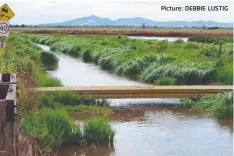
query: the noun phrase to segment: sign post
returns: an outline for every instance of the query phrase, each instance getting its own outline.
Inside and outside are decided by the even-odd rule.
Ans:
[[[0,9],[0,20],[3,21],[8,21],[15,15],[12,10],[11,10],[7,4],[5,4],[1,6]]]
[[[1,6],[0,9],[0,37],[1,41],[0,45],[1,44],[0,48],[3,48],[4,42],[3,43],[3,38],[4,36],[8,36],[9,34],[9,20],[15,15],[13,11],[11,10],[7,4],[5,4]]]
[[[0,36],[8,36],[9,32],[9,21],[0,21]]]

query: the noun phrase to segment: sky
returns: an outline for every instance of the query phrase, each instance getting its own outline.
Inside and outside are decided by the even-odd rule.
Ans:
[[[93,1],[74,1],[64,0],[54,1],[56,0],[48,1],[43,0],[37,1],[22,1],[0,0],[0,6],[6,2],[16,15],[10,20],[10,24],[34,24],[53,23],[62,22],[85,16],[95,15],[104,18],[109,18],[115,20],[119,18],[142,17],[157,21],[184,21],[211,20],[219,22],[233,22],[233,2],[229,1],[175,1],[112,1],[114,0],[104,1],[99,0]],[[182,11],[161,11],[161,6],[171,6],[176,7],[181,6],[183,7],[187,5],[192,6],[228,6],[228,11],[220,11],[214,12],[206,11],[202,12],[192,11],[188,12]]]

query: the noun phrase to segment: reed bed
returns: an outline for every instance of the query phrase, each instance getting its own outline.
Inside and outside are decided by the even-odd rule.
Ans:
[[[224,43],[221,50],[221,58],[219,58],[220,49],[218,44],[214,44],[191,42],[186,42],[179,40],[173,42],[153,40],[142,40],[130,39],[125,36],[106,36],[90,35],[72,36],[55,34],[57,35],[25,35],[35,42],[39,43],[54,39],[56,41],[50,44],[51,50],[55,52],[61,52],[76,57],[81,57],[86,62],[92,62],[100,66],[102,69],[111,71],[123,76],[149,83],[153,83],[159,79],[166,77],[171,77],[176,79],[176,85],[184,85],[217,84],[232,84],[232,56],[233,56],[232,43]]]

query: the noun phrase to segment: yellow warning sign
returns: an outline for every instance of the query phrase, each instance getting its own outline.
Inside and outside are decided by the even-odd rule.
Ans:
[[[0,7],[0,20],[3,21],[7,21],[11,19],[15,14],[13,12],[6,3],[5,5],[4,3],[4,5]]]

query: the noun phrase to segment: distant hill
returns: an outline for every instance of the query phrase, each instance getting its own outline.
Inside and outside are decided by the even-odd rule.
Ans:
[[[93,15],[86,17],[78,18],[71,20],[59,23],[55,23],[41,24],[38,26],[108,26],[106,25],[113,26],[140,26],[144,23],[147,26],[167,27],[200,27],[204,26],[209,27],[233,27],[233,23],[223,23],[211,21],[191,21],[193,22],[185,21],[173,21],[159,22],[144,18],[140,17],[128,18],[121,18],[117,20],[112,20],[107,18],[103,18]]]

